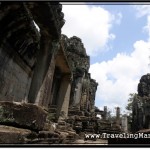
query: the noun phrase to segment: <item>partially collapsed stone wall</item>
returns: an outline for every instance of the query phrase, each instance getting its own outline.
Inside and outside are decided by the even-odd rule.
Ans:
[[[87,54],[81,39],[75,36],[69,38],[65,35],[61,35],[61,29],[65,22],[64,19],[64,15],[62,12],[62,5],[57,2],[45,2],[41,3],[35,2],[0,2],[0,26],[1,24],[0,37],[0,143],[5,144],[23,143],[26,144],[44,144],[67,143],[74,142],[77,138],[81,138],[85,132],[90,133],[98,133],[102,131],[109,132],[120,132],[120,129],[114,124],[107,120],[106,116],[101,120],[96,117],[95,100],[95,96],[98,84],[95,80],[91,78],[89,71],[90,63],[90,58]]]
[[[67,36],[63,35],[62,34],[62,39],[65,50],[66,55],[69,62],[69,64],[73,74],[72,86],[70,100],[70,109],[74,109],[76,111],[87,111],[89,112],[94,111],[94,106],[95,96],[96,90],[98,85],[95,80],[91,79],[89,71],[90,63],[90,58],[86,53],[86,49],[85,51],[84,45],[81,40],[81,39],[75,36],[68,38]]]
[[[71,111],[78,111],[79,114],[90,115],[95,112],[94,106],[95,104],[95,94],[98,85],[94,79],[91,79],[89,71],[90,61],[90,57],[86,54],[86,50],[80,38],[74,36],[70,38],[64,35],[61,36],[61,29],[64,24],[64,15],[62,12],[62,5],[57,2],[45,2],[41,3],[35,2],[0,2],[0,26],[1,24],[0,37],[0,138],[0,143],[50,143],[64,143],[74,141],[77,137],[76,131],[74,130],[72,125],[67,120],[69,115],[71,115]],[[57,133],[55,130],[57,127]],[[65,134],[61,131],[65,131]]]

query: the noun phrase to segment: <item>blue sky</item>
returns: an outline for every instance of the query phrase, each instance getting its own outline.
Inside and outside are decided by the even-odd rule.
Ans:
[[[86,49],[88,55],[90,55],[90,63],[91,61],[90,71],[92,78],[96,79],[99,84],[96,95],[96,99],[95,103],[101,110],[106,105],[113,113],[115,106],[120,106],[122,111],[124,111],[130,93],[137,93],[137,86],[142,75],[148,73],[150,69],[148,65],[150,62],[148,57],[150,54],[150,9],[149,5],[63,5],[64,19],[65,17],[66,22],[61,32],[69,37],[74,36],[74,35],[80,37]]]
[[[122,16],[121,23],[120,25],[114,25],[111,30],[116,36],[116,39],[112,41],[108,42],[110,43],[108,44],[112,46],[112,49],[109,51],[104,51],[101,55],[97,55],[97,59],[96,57],[91,57],[91,64],[92,64],[98,60],[102,60],[100,61],[106,60],[106,61],[114,57],[119,52],[131,53],[133,44],[136,41],[140,39],[146,40],[147,36],[147,33],[144,33],[142,30],[143,27],[146,23],[146,17],[144,17],[137,19],[136,17],[136,13],[132,7],[132,5],[103,5],[101,6],[110,12],[113,13],[121,12]],[[103,57],[100,56],[103,55]]]

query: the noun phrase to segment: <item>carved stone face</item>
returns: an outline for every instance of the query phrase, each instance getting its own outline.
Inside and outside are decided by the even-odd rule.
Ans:
[[[144,96],[149,96],[150,94],[150,75],[148,74],[143,76],[142,76],[140,80],[140,83],[138,85],[138,94],[143,97]]]

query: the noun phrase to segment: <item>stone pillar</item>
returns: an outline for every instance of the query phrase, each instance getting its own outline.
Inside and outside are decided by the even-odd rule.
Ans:
[[[87,101],[87,95],[86,91],[82,93],[82,96],[80,104],[80,110],[85,110],[86,109],[85,105]]]
[[[120,107],[117,107],[116,110],[116,123],[119,124],[120,124]]]
[[[122,116],[122,129],[124,132],[128,132],[128,124],[127,115],[123,115],[125,116]]]
[[[54,54],[53,57],[52,57],[50,65],[48,71],[41,87],[36,98],[35,104],[42,106],[47,109],[48,107],[49,102],[51,97],[51,90],[53,81],[53,77],[55,68],[55,63]]]
[[[51,93],[51,97],[49,103],[50,108],[51,106],[52,105],[57,105],[58,99],[58,94],[60,86],[62,73],[57,71],[56,72],[57,68],[56,66],[53,80],[53,83]]]
[[[80,104],[80,110],[85,111],[87,110],[87,104],[89,100],[90,102],[89,91],[89,86],[90,88],[89,83],[89,78],[88,78],[85,76],[83,76],[82,83],[82,90]]]
[[[56,116],[58,119],[59,120],[64,119],[62,118],[67,118],[68,114],[69,102],[70,98],[71,86],[71,76],[69,75],[64,75],[62,79],[59,92],[58,96],[58,100],[57,109]]]
[[[28,97],[30,103],[35,103],[39,105],[44,105],[42,106],[47,107],[47,102],[42,102],[44,97],[44,94],[48,94],[51,89],[51,85],[47,85],[52,83],[53,75],[55,67],[54,59],[55,51],[57,51],[58,47],[54,45],[53,44],[50,37],[45,33],[41,32],[41,38],[40,49],[39,53],[37,57],[37,63],[35,67],[33,76],[32,80]],[[48,100],[49,99],[45,100],[48,101]]]
[[[74,97],[73,106],[74,106],[80,110],[80,103],[82,91],[82,82],[83,78],[81,77],[79,77],[76,82],[76,85],[74,93]]]
[[[42,84],[44,80],[44,78],[48,69],[49,66],[48,59],[50,63],[51,57],[49,57],[49,53],[51,48],[50,47],[51,42],[48,36],[47,36],[43,34],[44,35],[41,35],[40,49],[39,53],[37,57],[37,63],[35,67],[33,76],[30,88],[30,91],[28,97],[30,103],[35,103],[36,99],[37,96]]]
[[[104,106],[104,112],[103,119],[106,120],[107,118],[107,106]]]

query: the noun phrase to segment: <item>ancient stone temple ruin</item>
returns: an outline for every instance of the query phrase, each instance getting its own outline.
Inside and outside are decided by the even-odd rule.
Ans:
[[[142,129],[149,129],[150,127],[150,75],[149,73],[147,74],[142,76],[140,80],[140,83],[138,85],[138,93],[139,94],[135,95],[133,102],[133,115],[132,126],[134,127],[133,130],[134,132]]]
[[[97,111],[96,113],[95,104],[95,96],[98,84],[95,80],[91,78],[89,71],[90,63],[90,58],[87,54],[81,39],[75,36],[69,38],[65,35],[61,35],[61,29],[65,23],[62,11],[62,5],[57,2],[45,2],[41,3],[33,2],[0,2],[0,26],[1,24],[0,37],[0,143],[3,144],[41,144],[39,143],[46,144],[71,143],[82,136],[85,133],[93,133],[101,131],[108,126],[107,131],[109,131],[120,132],[116,122],[113,129],[112,127],[112,123],[108,122],[106,115],[107,110],[106,109],[100,114],[104,117],[100,120],[95,115],[101,112]]]

